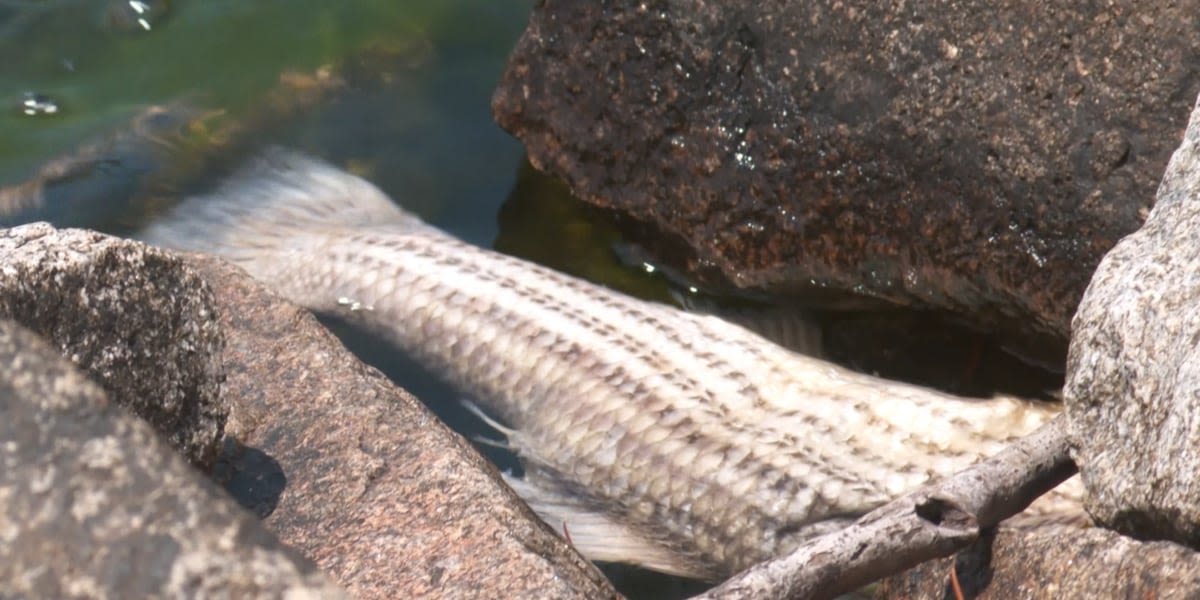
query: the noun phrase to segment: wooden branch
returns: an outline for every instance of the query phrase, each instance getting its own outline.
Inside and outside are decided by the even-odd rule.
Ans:
[[[1024,510],[1031,502],[1077,472],[1069,456],[1063,416],[1060,415],[996,455],[946,479],[923,488],[872,511],[845,529],[811,540],[789,554],[756,565],[695,599],[700,600],[782,600],[790,598],[832,598],[931,559],[949,555],[976,540],[980,531]]]

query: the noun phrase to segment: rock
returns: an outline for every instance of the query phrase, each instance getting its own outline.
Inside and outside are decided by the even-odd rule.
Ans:
[[[259,511],[271,531],[313,559],[357,598],[437,597],[552,598],[602,598],[616,595],[600,573],[536,518],[499,479],[496,470],[414,398],[356,359],[307,312],[279,299],[241,271],[213,258],[196,256],[188,260],[213,288],[227,336],[225,396],[233,407],[226,433],[237,442],[228,444],[221,472],[235,483],[243,502]]]
[[[1070,421],[1074,452],[1088,495],[1084,506],[1100,523],[1138,537],[1176,540],[1194,546],[1200,543],[1200,392],[1200,240],[1200,106],[1198,102],[1181,147],[1174,153],[1158,191],[1156,205],[1143,227],[1120,242],[1101,262],[1075,316],[1064,397],[1065,409]]]
[[[1066,8],[1033,0],[879,3],[858,0],[774,3],[702,0],[597,2],[568,0],[538,3],[493,100],[497,121],[524,142],[534,165],[566,180],[581,198],[650,226],[639,240],[667,264],[713,290],[840,306],[864,295],[911,307],[951,311],[981,330],[1007,334],[1018,351],[1061,366],[1073,310],[1102,254],[1141,223],[1188,104],[1200,87],[1199,1],[1085,4]]]
[[[88,231],[55,229],[43,223],[0,230],[0,317],[11,318],[47,338],[109,393],[110,397],[153,425],[194,464],[205,468],[215,459],[227,411],[219,400],[222,336],[214,316],[212,297],[204,282],[176,257],[158,249]]]
[[[1058,527],[1031,531],[1006,529],[982,539],[956,556],[931,561],[883,581],[876,592],[876,598],[941,600],[954,597],[949,584],[951,569],[955,570],[965,597],[980,600],[994,599],[1013,600],[1025,598],[1156,598],[1160,600],[1194,598],[1200,595],[1200,555],[1184,547],[1168,542],[1142,543],[1099,528],[1083,529]]]
[[[0,483],[0,596],[7,598],[146,598],[150,597],[327,598],[345,596],[305,560],[283,546],[251,516],[171,450],[148,425],[107,401],[105,394],[44,341],[10,321],[0,320]]]

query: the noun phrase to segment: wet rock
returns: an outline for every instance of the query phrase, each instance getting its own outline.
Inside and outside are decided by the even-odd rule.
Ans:
[[[1027,0],[886,3],[831,1],[776,3],[696,0],[599,3],[571,0],[538,3],[493,100],[499,123],[525,142],[534,165],[566,180],[581,198],[651,226],[640,239],[666,263],[712,289],[840,306],[853,294],[920,308],[952,311],[977,328],[1004,333],[1021,352],[1061,365],[1073,310],[1103,253],[1142,222],[1164,164],[1183,125],[1182,114],[1200,86],[1200,1],[1060,6]]]
[[[214,315],[212,296],[204,282],[176,257],[158,249],[88,231],[56,230],[44,223],[0,230],[0,317],[11,318],[50,340],[60,351],[106,389],[111,398],[150,423],[195,465],[209,466],[215,458],[227,412],[219,397],[222,337]]]
[[[1099,522],[1137,537],[1170,539],[1193,545],[1200,544],[1200,411],[1200,256],[1200,106],[1198,102],[1182,144],[1174,154],[1158,192],[1156,205],[1142,229],[1122,240],[1102,261],[1075,316],[1064,398],[1077,459],[1088,494],[1085,507]]]
[[[0,479],[0,597],[8,598],[139,598],[156,597],[323,598],[344,596],[322,574],[264,530],[260,523],[174,453],[148,425],[107,401],[105,394],[41,338],[9,321],[0,319]]]
[[[603,598],[616,595],[597,570],[538,520],[498,478],[495,469],[416,401],[352,355],[307,312],[283,301],[238,270],[210,257],[188,259],[214,289],[227,335],[225,396],[234,408],[226,432],[238,442],[228,444],[220,471],[243,502],[263,514],[268,529],[313,559],[358,598],[419,597]]]
[[[950,574],[954,568],[965,598],[1008,600],[1027,598],[1144,598],[1173,599],[1194,598],[1200,595],[1200,554],[1170,542],[1139,542],[1102,529],[1078,529],[1062,527],[1030,531],[1004,529],[952,557],[930,561],[903,573],[884,580],[877,590],[876,598],[941,600],[955,597],[951,591]]]

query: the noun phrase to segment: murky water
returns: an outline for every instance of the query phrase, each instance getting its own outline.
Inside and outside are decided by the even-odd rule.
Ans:
[[[619,265],[612,252],[614,232],[570,197],[564,186],[536,174],[524,163],[522,146],[492,123],[489,100],[508,53],[524,27],[530,1],[440,0],[265,1],[217,0],[173,1],[0,0],[0,165],[0,225],[38,220],[123,234],[129,232],[183,195],[210,186],[222,173],[261,145],[282,144],[321,156],[364,175],[409,209],[469,242],[529,257],[553,257],[558,267],[646,296],[666,298],[666,284]],[[383,344],[335,323],[328,323],[350,347],[434,407],[443,419],[469,436],[497,436],[460,407],[460,397]],[[699,588],[684,583],[616,569],[623,591],[645,597],[680,596]],[[484,444],[480,449],[503,468],[520,469],[511,455]]]
[[[489,98],[510,46],[523,29],[527,2],[435,1],[247,2],[214,0],[174,1],[149,31],[117,31],[107,14],[123,2],[24,0],[18,4],[0,3],[0,150],[0,185],[21,182],[47,161],[120,130],[147,107],[183,102],[206,118],[194,119],[210,131],[191,131],[193,145],[220,144],[221,129],[262,112],[265,97],[281,87],[283,78],[313,78],[332,65],[349,72],[347,89],[313,103],[317,105],[278,123],[252,123],[238,136],[293,145],[340,162],[354,162],[384,189],[418,212],[474,242],[489,243],[496,233],[494,216],[512,184],[522,153],[521,146],[491,123]],[[103,193],[90,193],[88,206],[67,202],[49,206],[35,216],[57,222],[113,228],[113,223],[133,221],[118,185],[108,185]],[[60,108],[53,114],[26,115],[22,108],[28,93],[50,100]],[[136,165],[121,174],[121,163],[105,166],[119,175],[139,175]]]

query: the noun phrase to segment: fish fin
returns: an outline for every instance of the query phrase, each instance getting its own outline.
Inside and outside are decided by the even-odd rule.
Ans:
[[[472,436],[472,440],[480,444],[497,448],[515,453],[519,450],[518,446],[511,441],[518,436],[519,432],[504,425],[489,416],[476,404],[465,398],[460,400],[461,405],[470,413],[506,438],[505,440],[497,440],[484,437],[480,435]]]
[[[684,274],[656,260],[651,252],[639,244],[628,242],[615,243],[613,249],[619,261],[626,266],[662,274],[672,284],[668,292],[678,306],[687,312],[702,315],[711,315],[749,330],[776,344],[798,353],[820,358],[822,352],[821,325],[809,311],[791,307],[771,305],[726,306],[706,294],[700,292]]]
[[[676,293],[674,297],[685,311],[695,314],[716,317],[744,328],[773,343],[798,353],[818,358],[822,356],[822,329],[819,320],[808,311],[782,306],[741,306],[727,307],[719,305],[711,299]]]
[[[154,245],[222,255],[236,262],[251,262],[271,252],[304,244],[305,234],[332,228],[375,226],[428,227],[417,217],[403,210],[373,184],[325,162],[282,148],[269,148],[207,194],[190,197],[143,230],[137,237]]]
[[[504,479],[543,521],[561,535],[583,555],[592,561],[636,564],[658,572],[698,579],[707,579],[706,573],[688,558],[642,535],[632,528],[590,507],[586,501],[553,485],[545,485],[540,479],[518,478],[504,473]]]
[[[519,434],[516,430],[502,424],[485,413],[477,404],[470,400],[465,398],[460,400],[461,405],[479,419],[489,426],[509,438],[513,438]]]
[[[475,435],[470,438],[473,442],[482,446],[486,446],[514,453],[516,452],[516,448],[512,444],[505,440],[499,440],[486,437],[479,435]]]

